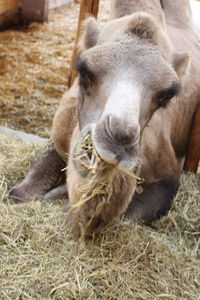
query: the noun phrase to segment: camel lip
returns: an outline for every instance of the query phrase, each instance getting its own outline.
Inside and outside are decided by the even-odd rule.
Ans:
[[[94,143],[94,145],[95,149],[97,153],[101,159],[103,161],[111,165],[117,166],[120,162],[121,158],[120,159],[120,155],[112,153],[111,152],[104,149],[98,149]]]
[[[103,144],[98,142],[96,138],[95,131],[95,125],[93,124],[82,130],[81,135],[79,140],[76,144],[74,148],[73,154],[73,158],[74,165],[78,173],[83,177],[87,176],[88,172],[88,167],[91,163],[92,149],[90,153],[86,150],[83,142],[86,137],[91,134],[91,149],[94,148],[96,153],[102,161],[112,166],[120,171],[126,172],[130,172],[136,167],[138,159],[137,151],[136,151],[134,146],[129,148],[123,147],[120,145],[114,145],[110,143],[111,147],[107,147]],[[81,154],[82,159],[79,158]]]
[[[93,139],[93,144],[100,158],[107,163],[114,166],[118,169],[125,172],[129,172],[135,168],[137,164],[138,159],[138,155],[136,153],[135,155],[135,150],[133,147],[133,155],[129,154],[127,150],[128,149],[122,149],[121,151],[115,152],[117,153],[108,150],[104,147],[103,147],[94,140]]]

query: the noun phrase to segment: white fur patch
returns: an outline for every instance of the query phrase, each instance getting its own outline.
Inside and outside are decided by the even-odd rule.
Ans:
[[[127,121],[131,120],[138,121],[139,117],[140,103],[141,99],[141,95],[139,87],[135,84],[130,81],[123,80],[119,80],[112,88],[110,95],[108,99],[104,110],[103,117],[110,114],[114,115],[119,118],[126,119]]]

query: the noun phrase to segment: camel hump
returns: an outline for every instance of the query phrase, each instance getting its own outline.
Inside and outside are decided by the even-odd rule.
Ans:
[[[191,23],[192,17],[192,13],[189,0],[172,0],[174,1],[168,0],[160,0],[161,6],[164,12],[166,23],[169,24],[180,27],[184,27],[189,25]]]

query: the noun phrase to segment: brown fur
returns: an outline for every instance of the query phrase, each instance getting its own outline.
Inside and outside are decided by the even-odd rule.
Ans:
[[[63,160],[67,161],[68,159],[69,150],[71,139],[72,134],[76,125],[77,125],[77,91],[78,87],[77,84],[77,80],[76,80],[70,90],[64,95],[58,108],[56,112],[53,120],[52,133],[52,139],[53,139],[56,150]]]
[[[192,27],[192,18],[190,5],[188,0],[178,0],[174,1],[166,0],[161,0],[161,4],[164,11],[165,16],[167,23],[167,24],[171,24],[173,26],[177,28],[185,28]]]
[[[149,0],[138,1],[136,0],[122,0],[124,1],[118,0],[114,0],[116,1],[112,1],[111,14],[111,16],[113,19],[122,17],[128,15],[132,14],[134,12],[146,12],[153,16],[159,23],[159,24],[163,26],[165,22],[164,17],[164,16],[160,1],[156,0],[149,1]]]
[[[153,219],[162,215],[170,207],[171,199],[176,191],[182,165],[182,161],[186,152],[188,139],[192,118],[198,103],[200,103],[199,90],[200,66],[199,41],[191,22],[191,14],[188,1],[184,0],[183,6],[181,0],[146,1],[125,0],[121,1],[115,0],[113,4],[112,16],[116,18],[101,29],[94,19],[90,18],[85,23],[85,32],[80,44],[81,52],[79,68],[81,87],[75,82],[71,89],[66,93],[54,118],[52,135],[55,147],[60,156],[67,161],[67,154],[70,153],[67,185],[69,193],[70,206],[77,201],[83,179],[74,166],[72,159],[74,146],[88,124],[96,124],[94,132],[94,143],[104,149],[119,153],[122,148],[126,160],[136,157],[141,165],[140,176],[145,179],[144,192],[145,205],[138,204],[140,197],[133,197],[134,205],[129,206],[127,215],[134,219],[142,221]],[[69,221],[73,230],[80,233],[81,225],[88,232],[97,232],[101,230],[116,218],[121,216],[126,210],[130,202],[135,186],[130,180],[117,169],[115,175],[111,181],[113,194],[109,202],[104,205],[104,212],[93,218],[89,226],[87,224],[100,200],[98,197],[89,201],[77,210],[69,210]],[[119,66],[124,64],[127,74],[123,73],[130,78],[133,70],[136,74],[136,81],[142,84],[143,91],[140,109],[139,118],[129,119],[129,115],[123,119],[119,119],[114,115],[102,117],[113,83],[119,74]],[[138,146],[140,150],[131,147],[127,148],[124,141],[128,139],[137,140],[135,135],[126,136],[130,125],[134,128],[142,130]],[[165,102],[159,104],[158,100],[163,91],[168,90],[169,86],[173,86],[172,93],[182,87],[179,95],[172,98],[169,103]],[[155,200],[161,190],[159,214],[156,213]],[[181,52],[183,48],[190,53],[191,65],[189,71],[189,54]],[[172,189],[171,193],[166,193],[166,186]],[[148,197],[148,188],[151,195],[146,205]],[[113,128],[119,127],[115,135]],[[112,135],[112,139],[108,139],[108,133]],[[151,215],[147,213],[151,206]],[[117,136],[122,137],[117,143]],[[165,199],[165,203],[162,203],[161,199]],[[89,70],[85,67],[89,66]]]
[[[126,175],[121,172],[115,171],[110,179],[104,192],[111,195],[109,198],[104,195],[97,195],[90,200],[80,206],[76,208],[72,208],[74,204],[78,202],[82,188],[83,180],[79,175],[78,177],[76,171],[71,163],[69,163],[68,170],[68,183],[70,204],[68,214],[68,222],[73,233],[79,235],[82,230],[84,234],[89,234],[96,233],[101,231],[111,224],[113,221],[122,216],[122,215],[126,210],[131,201],[131,199],[135,189],[135,182],[131,176]]]
[[[146,182],[152,183],[163,179],[164,178],[172,177],[175,181],[178,180],[180,172],[179,160],[185,153],[192,116],[196,107],[198,91],[197,84],[193,90],[190,89],[190,82],[194,80],[191,75],[184,84],[181,95],[165,108],[158,110],[153,116],[148,125],[144,130],[141,143],[141,176],[145,178]],[[142,39],[154,43],[156,33],[153,25],[152,27],[147,18],[148,23],[144,23],[144,17],[141,23],[140,18],[135,17],[137,22],[140,22],[138,28],[134,20],[132,25],[129,23],[130,32]],[[178,54],[172,58],[172,63],[180,79],[184,77],[186,70],[187,69],[183,66],[188,63],[188,55],[182,54]],[[78,224],[77,221],[83,222],[85,225],[85,217],[87,220],[88,205],[92,208],[92,200],[87,204],[87,208],[82,206],[79,211],[80,215],[73,215],[73,223]],[[111,39],[108,28],[107,27],[100,37],[98,44],[103,43],[103,38],[106,39]],[[115,36],[115,29],[118,25],[114,21],[111,25],[112,38]],[[115,180],[115,187],[120,196],[120,184]],[[187,103],[189,98],[188,93],[193,94],[193,98],[189,104]],[[160,40],[155,41],[163,46],[162,34],[160,34]],[[93,231],[103,229],[100,225],[98,229],[95,226],[89,229]],[[177,116],[178,111],[184,110],[184,114]],[[69,171],[70,177],[77,176],[71,171]],[[191,74],[195,74],[194,66],[192,66]],[[107,223],[112,219],[112,214],[107,219]],[[188,108],[187,115],[188,117],[186,121],[185,112]],[[73,186],[68,180],[68,186],[71,186],[73,191]],[[72,194],[70,198],[73,204],[74,198]],[[166,52],[167,44],[164,47],[163,53]],[[127,24],[125,19],[122,19],[121,24],[124,22]],[[192,50],[196,51],[195,44]],[[113,206],[115,209],[115,201],[113,201]],[[106,31],[108,33],[105,38],[104,37]],[[193,39],[195,40],[195,35],[193,32]],[[174,51],[172,46],[170,52]],[[174,31],[179,31],[179,29],[174,29]],[[163,120],[165,120],[165,125],[163,124]],[[191,50],[191,46],[187,50]],[[168,57],[166,53],[164,57]],[[178,133],[176,128],[178,128]]]
[[[37,197],[41,198],[52,189],[64,183],[66,179],[65,173],[61,171],[65,166],[65,163],[58,154],[55,149],[51,143],[44,151],[37,160],[31,167],[28,173],[23,181],[15,186],[10,192],[10,196],[14,198],[16,202],[25,202],[31,200],[31,198],[37,195]]]

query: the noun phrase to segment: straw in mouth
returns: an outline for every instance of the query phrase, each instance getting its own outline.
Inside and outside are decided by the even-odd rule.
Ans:
[[[89,132],[84,138],[82,138],[77,146],[75,155],[75,159],[79,166],[86,176],[84,178],[84,182],[81,188],[79,200],[74,204],[73,203],[72,208],[76,208],[80,206],[91,199],[96,196],[102,196],[102,200],[107,202],[110,198],[112,193],[112,189],[110,187],[109,183],[114,172],[118,172],[116,166],[109,164],[101,159],[94,146],[92,140],[92,136]],[[134,171],[123,172],[133,178],[139,184],[143,182],[141,178],[135,176]]]

